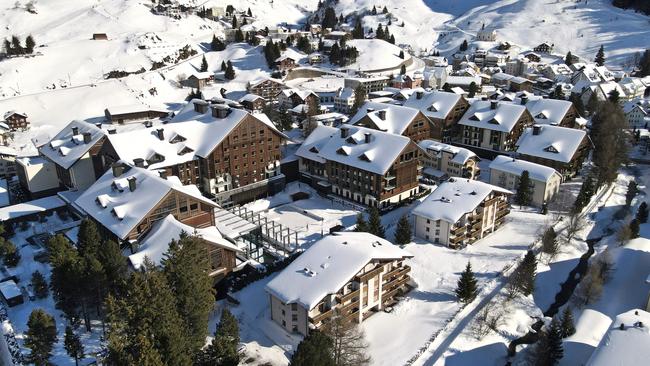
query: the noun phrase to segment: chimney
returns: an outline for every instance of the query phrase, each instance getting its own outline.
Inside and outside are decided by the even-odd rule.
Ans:
[[[385,120],[386,118],[386,110],[381,110],[377,112],[378,117],[382,120]]]
[[[486,96],[484,96],[480,99],[483,101],[487,101],[488,99],[488,97]]]
[[[164,140],[164,129],[160,128],[158,129],[156,129],[156,134],[160,141]]]
[[[370,133],[366,133],[364,134],[365,136],[365,143],[370,143],[371,138],[371,134]]]
[[[490,109],[493,110],[497,109],[498,103],[499,102],[494,100],[492,101],[491,102]]]
[[[541,131],[542,127],[541,125],[533,125],[533,135],[539,135]]]
[[[151,128],[153,126],[153,122],[149,120],[150,121],[145,121],[144,124],[145,128]]]
[[[144,168],[144,159],[142,158],[135,158],[133,161],[135,166],[139,168]]]
[[[90,143],[92,139],[91,134],[90,132],[84,132],[83,135],[83,140],[85,144],[89,144]]]
[[[526,105],[526,104],[528,101],[528,96],[525,94],[521,96],[521,105]]]
[[[166,170],[160,170],[158,171],[160,178],[165,179],[167,179],[167,174]]]
[[[118,177],[122,175],[124,171],[124,169],[123,165],[118,163],[114,163],[112,166],[112,170],[113,174],[114,177]]]
[[[115,128],[110,128],[112,129],[108,129],[108,133],[111,135],[116,134],[117,132]]]
[[[194,110],[195,112],[203,114],[207,112],[208,108],[208,102],[207,102],[203,100],[196,100],[194,101],[193,102],[194,106]]]
[[[132,192],[136,190],[137,185],[136,182],[136,178],[134,177],[131,177],[127,178],[129,186],[129,190]]]
[[[343,138],[347,138],[348,136],[349,128],[347,127],[341,127],[340,132],[340,137]]]
[[[423,92],[421,91],[417,91],[416,94],[416,99],[418,99],[418,100],[422,99],[423,95]]]
[[[76,127],[72,127],[72,135],[74,136],[79,134],[79,128],[75,126]]]
[[[216,118],[224,118],[228,115],[229,109],[227,106],[223,105],[213,105],[211,106],[212,110],[212,116]]]

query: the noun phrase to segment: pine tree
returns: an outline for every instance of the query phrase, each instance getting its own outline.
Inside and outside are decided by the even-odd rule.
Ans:
[[[100,243],[101,245],[102,240],[97,228],[96,224],[91,220],[86,218],[82,220],[79,230],[78,236],[77,247],[78,251],[81,256],[85,255],[89,255],[96,256],[99,251]]]
[[[447,92],[451,92],[452,90],[452,89],[449,83],[444,83],[443,88],[442,86],[443,91]]]
[[[224,75],[227,80],[233,80],[235,77],[236,76],[234,68],[230,60],[227,63],[227,68]]]
[[[381,238],[385,238],[385,233],[384,228],[381,223],[381,217],[378,209],[374,207],[369,209],[368,232],[371,233]]]
[[[252,17],[252,12],[250,8],[250,6],[247,11],[247,15],[250,17]]]
[[[48,244],[49,262],[52,268],[50,280],[50,286],[57,308],[64,312],[67,318],[72,322],[76,321],[80,304],[79,290],[82,286],[81,281],[82,277],[82,263],[77,251],[72,246],[67,239],[60,234],[49,239]]]
[[[84,348],[79,336],[75,334],[71,326],[66,326],[65,333],[64,343],[64,347],[68,355],[75,360],[75,364],[78,366],[79,360],[84,357]]]
[[[594,146],[592,160],[597,169],[597,186],[613,182],[618,175],[618,170],[628,158],[628,123],[624,114],[620,106],[609,102],[604,102],[599,105],[598,109],[592,118],[592,128],[590,132],[590,136]]]
[[[208,71],[208,63],[205,57],[205,55],[203,55],[201,64],[200,68],[200,72],[204,72]]]
[[[640,228],[639,221],[636,219],[632,219],[630,222],[629,226],[630,230],[630,237],[631,239],[638,238],[640,233]]]
[[[364,39],[365,37],[364,30],[361,23],[360,19],[357,19],[355,26],[352,32],[352,35],[354,39]]]
[[[626,194],[625,197],[625,206],[629,208],[634,198],[638,193],[637,183],[633,180],[632,180],[628,182]]]
[[[579,95],[575,94],[572,93],[569,98],[569,101],[571,101],[575,107],[579,116],[583,117],[586,116],[586,113],[584,104],[581,97]]]
[[[27,325],[28,329],[26,333],[25,346],[31,350],[31,354],[27,357],[29,362],[39,366],[44,366],[49,364],[49,359],[52,355],[52,350],[57,338],[57,333],[54,318],[42,309],[36,309],[31,312]]]
[[[608,99],[611,103],[618,104],[620,100],[620,93],[615,89],[614,89],[608,93]]]
[[[463,40],[463,41],[460,47],[460,51],[463,52],[467,50],[468,48],[468,44],[467,40]]]
[[[557,364],[563,357],[563,348],[561,332],[562,332],[560,324],[557,319],[553,318],[551,322],[550,328],[548,332],[547,339],[548,343],[548,358],[551,364]]]
[[[566,338],[576,333],[576,329],[575,328],[573,314],[570,307],[566,306],[563,312],[561,319],[561,337]]]
[[[394,35],[390,35],[388,42],[392,44],[395,44],[396,41]]]
[[[245,37],[241,29],[237,29],[235,32],[235,42],[243,42],[245,39]]]
[[[646,202],[643,202],[639,205],[636,216],[637,221],[641,224],[643,224],[647,223],[648,219],[648,212],[649,214],[648,206]]]
[[[382,26],[383,25],[379,24],[375,32],[375,38],[378,39],[384,39],[385,37],[384,31]]]
[[[22,48],[20,40],[16,35],[12,36],[11,45],[12,43],[12,50],[14,54],[19,55],[23,54],[24,49]]]
[[[375,7],[373,4],[373,7],[371,11],[372,16],[373,15],[377,15],[376,5]]]
[[[233,15],[232,22],[232,29],[237,29],[238,27],[238,23],[237,19],[235,15]]]
[[[360,84],[355,88],[354,93],[354,102],[351,111],[352,114],[356,114],[356,113],[359,109],[365,102],[367,96],[365,87],[364,87]]]
[[[469,98],[473,98],[478,90],[477,84],[475,82],[471,82],[469,86],[468,95]]]
[[[398,56],[400,59],[404,59],[405,55],[404,57],[404,53],[403,50],[400,50],[400,52]]]
[[[225,61],[226,60],[222,60],[222,62],[220,67],[221,71],[224,71],[224,73],[227,69],[227,65]]]
[[[388,12],[388,10],[386,6],[385,5],[382,11],[383,14],[387,14]]]
[[[530,179],[529,172],[526,170],[524,170],[521,175],[518,182],[518,186],[515,198],[516,203],[523,206],[528,205],[532,202],[532,183]]]
[[[222,311],[220,322],[217,327],[212,343],[205,349],[200,358],[199,364],[203,366],[217,365],[224,366],[237,366],[240,360],[240,356],[237,350],[240,341],[239,332],[239,328],[237,320],[227,308]]]
[[[103,268],[104,272],[106,291],[109,294],[117,295],[122,293],[126,286],[127,273],[128,269],[128,264],[117,243],[113,240],[109,240],[104,243],[101,251],[99,252],[98,259]]]
[[[17,266],[20,261],[21,257],[20,253],[17,247],[9,240],[0,237],[0,257],[3,261],[5,265],[12,268]]]
[[[213,38],[211,42],[211,47],[212,51],[221,51],[225,50],[226,47],[222,40],[214,35],[213,34]]]
[[[557,239],[557,234],[551,225],[544,233],[542,237],[541,244],[541,251],[549,256],[549,259],[552,259],[557,253],[559,249],[559,243]]]
[[[399,245],[403,245],[407,244],[411,242],[412,238],[411,226],[408,219],[406,215],[402,215],[397,224],[395,235],[395,243]]]
[[[571,52],[569,51],[566,55],[564,61],[567,66],[571,66],[573,63],[573,57]]]
[[[333,352],[333,343],[331,338],[317,330],[311,330],[307,336],[301,341],[292,356],[290,362],[290,366],[335,366],[335,364],[332,356]]]
[[[473,301],[476,297],[478,292],[477,289],[477,281],[471,268],[471,264],[469,261],[465,269],[461,274],[459,281],[458,279],[457,287],[455,293],[459,301],[467,304]]]
[[[520,273],[521,286],[520,284],[521,292],[526,296],[530,295],[534,292],[535,286],[535,278],[536,274],[537,262],[534,252],[531,250],[529,250],[523,259],[518,269]]]
[[[401,75],[405,75],[406,73],[406,67],[403,63],[403,65],[401,65],[400,72]]]
[[[10,56],[14,54],[13,51],[13,49],[11,43],[8,39],[5,39],[3,42],[3,47],[5,51],[6,54]]]
[[[28,54],[32,54],[34,50],[35,46],[35,42],[32,36],[33,35],[28,35],[25,41],[25,47],[26,51]]]
[[[323,18],[321,25],[323,29],[329,28],[334,29],[337,23],[337,17],[333,8],[328,6],[325,10]]]
[[[49,293],[48,285],[45,277],[38,271],[32,272],[31,281],[31,285],[35,295],[38,299],[42,299],[47,297]]]
[[[605,46],[601,45],[598,51],[594,60],[595,63],[599,66],[604,66],[605,62],[605,58],[604,47]]]
[[[209,315],[215,300],[212,285],[212,280],[209,275],[211,266],[210,260],[205,254],[209,244],[199,237],[193,236],[182,236],[179,241],[172,240],[162,262],[164,272],[171,289],[175,295],[178,313],[184,320],[189,333],[189,341],[197,352],[204,345],[207,332]]]

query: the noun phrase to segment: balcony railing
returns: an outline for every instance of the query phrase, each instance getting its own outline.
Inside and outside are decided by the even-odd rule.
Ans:
[[[494,203],[498,200],[499,200],[499,197],[493,197],[493,198],[486,200],[481,203],[481,206],[484,207],[488,206]]]
[[[460,243],[462,243],[466,236],[462,235],[460,236],[459,236],[452,238],[449,240],[450,244],[454,245],[454,246]]]
[[[312,323],[316,324],[327,318],[328,318],[334,315],[334,312],[335,308],[332,308],[328,310],[317,315],[312,318]]]
[[[465,233],[466,231],[466,227],[464,226],[461,226],[454,228],[451,230],[451,234],[455,236],[461,235]]]
[[[338,300],[340,303],[344,303],[352,299],[356,296],[358,296],[360,292],[358,288],[357,290],[351,291],[350,293],[343,295],[337,295]]]
[[[393,277],[398,277],[408,273],[411,271],[411,267],[407,265],[406,265],[402,267],[398,267],[387,273],[383,276],[383,279],[390,279]]]

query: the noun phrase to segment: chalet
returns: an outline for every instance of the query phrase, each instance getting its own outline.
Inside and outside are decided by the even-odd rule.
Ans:
[[[507,189],[515,192],[519,186],[519,180],[524,171],[528,171],[531,184],[532,194],[532,204],[539,206],[552,201],[559,191],[562,177],[555,169],[527,161],[512,158],[504,156],[498,156],[489,164],[490,174],[490,184]]]
[[[530,80],[526,78],[515,76],[517,77],[513,77],[510,81],[510,90],[516,92],[520,92],[524,91],[528,92],[532,92],[533,86],[533,82]]]
[[[432,136],[434,129],[431,122],[417,109],[396,105],[367,101],[362,105],[354,116],[350,120],[349,124],[361,126],[408,137],[416,143],[424,139],[433,137],[439,139],[441,136]]]
[[[23,157],[16,159],[16,171],[20,185],[27,194],[30,199],[37,199],[55,194],[59,189],[59,182],[56,165],[51,161],[41,156],[35,156],[31,157]]]
[[[422,87],[426,88],[437,89],[441,89],[446,83],[447,78],[449,75],[450,71],[448,66],[434,66],[433,68],[424,71],[423,76],[423,80]]]
[[[474,101],[458,123],[462,126],[462,134],[458,142],[471,148],[478,148],[484,151],[489,150],[500,153],[514,151],[516,143],[526,126],[533,124],[533,118],[524,106],[495,101],[481,101]]]
[[[460,87],[464,92],[469,92],[471,84],[474,84],[479,91],[482,84],[482,79],[477,76],[463,76],[449,75],[446,80],[446,84],[449,88]]]
[[[272,102],[276,100],[280,92],[284,89],[288,88],[286,85],[279,81],[274,79],[264,79],[259,81],[247,84],[247,93],[252,94],[258,95],[262,97],[268,102]]]
[[[247,94],[238,100],[240,104],[247,110],[251,112],[260,112],[265,108],[266,104],[266,100],[262,97],[258,95],[252,94]]]
[[[397,298],[410,290],[410,267],[405,263],[412,255],[388,241],[368,233],[343,232],[327,236],[316,242],[266,285],[265,289],[269,296],[272,320],[289,332],[306,335],[313,329],[318,329],[335,315],[356,323],[360,323],[371,315],[397,303]]]
[[[460,129],[457,124],[465,112],[469,107],[469,103],[460,95],[454,93],[439,91],[432,91],[428,92],[420,90],[416,90],[404,104],[404,106],[418,109],[431,121],[433,130],[430,137],[445,142],[451,141],[453,137],[459,134]]]
[[[533,48],[533,51],[539,53],[548,54],[552,53],[554,46],[554,44],[543,43]]]
[[[573,73],[571,69],[566,64],[562,63],[560,64],[549,64],[542,70],[542,74],[547,78],[551,80],[562,82],[570,82]]]
[[[324,61],[323,56],[321,53],[313,53],[308,56],[309,64],[311,65],[320,64]]]
[[[641,100],[636,102],[629,102],[624,105],[623,111],[630,126],[639,127],[644,127],[646,123],[650,122],[650,101]]]
[[[524,105],[532,116],[536,124],[549,125],[553,125],[572,128],[576,128],[576,119],[578,115],[577,111],[572,102],[558,99],[545,99],[538,96],[528,95],[524,93],[512,102]]]
[[[467,179],[452,178],[437,187],[425,200],[412,211],[414,218],[415,236],[434,243],[446,245],[453,248],[461,248],[478,240],[493,232],[504,223],[506,215],[510,212],[507,198],[513,193],[511,191],[479,181]]]
[[[261,113],[252,114],[242,109],[231,107],[226,100],[215,99],[211,101],[195,99],[186,105],[169,123],[157,128],[140,129],[116,134],[108,135],[109,144],[102,150],[104,162],[113,162],[122,160],[139,167],[143,167],[150,170],[163,170],[167,176],[175,175],[184,184],[191,184],[199,186],[203,192],[214,197],[221,202],[226,201],[245,202],[281,189],[284,184],[284,178],[280,171],[280,145],[286,137],[277,130],[265,114]],[[139,144],[132,143],[139,140]]]
[[[122,124],[146,120],[157,119],[167,117],[169,116],[169,112],[159,109],[152,109],[147,106],[139,104],[132,105],[125,105],[106,108],[104,112],[105,116],[107,122]]]
[[[27,120],[27,116],[26,114],[13,111],[9,111],[4,114],[4,122],[8,127],[10,131],[14,131],[21,130],[23,131],[29,128],[29,124],[30,124]]]
[[[423,152],[421,161],[424,167],[422,173],[426,178],[434,180],[440,180],[440,177],[458,177],[472,179],[477,179],[480,175],[479,158],[471,150],[431,140],[424,140],[418,143]]]
[[[145,258],[153,262],[154,265],[160,265],[164,255],[169,250],[169,243],[173,240],[179,240],[183,232],[190,235],[195,235],[200,238],[205,246],[210,265],[209,273],[215,283],[222,279],[236,267],[236,254],[242,251],[236,245],[227,240],[215,226],[195,228],[176,219],[173,214],[169,214],[168,216],[154,223],[151,230],[141,241],[136,252],[128,257],[129,262],[135,270],[140,270],[144,264]]]
[[[318,95],[311,90],[289,89],[284,89],[279,93],[277,98],[279,106],[284,107],[287,111],[300,105],[311,106],[316,106],[320,103],[320,99]]]
[[[533,52],[529,52],[524,55],[525,58],[532,62],[540,62],[541,60],[541,58],[539,54]]]
[[[143,240],[157,222],[171,215],[180,222],[195,228],[206,228],[215,225],[214,209],[218,206],[213,202],[202,195],[196,186],[185,186],[175,177],[162,178],[158,173],[141,168],[131,166],[119,161],[73,202],[76,206],[98,223],[105,235],[121,243],[128,244],[133,248],[138,247],[132,244]]]
[[[583,162],[586,158],[590,149],[591,144],[586,132],[582,130],[549,125],[536,125],[530,128],[526,128],[516,144],[516,148],[517,156],[521,159],[529,161],[550,167],[559,172],[565,179],[574,176],[582,166]]]
[[[420,148],[407,137],[363,127],[347,125],[338,128],[319,126],[308,136],[296,153],[300,160],[301,180],[310,184],[324,194],[333,194],[372,207],[385,208],[414,196],[419,192],[418,177],[419,173],[418,160],[420,156]]]
[[[391,80],[391,86],[395,88],[404,89],[409,89],[418,88],[422,86],[422,73],[419,73],[412,76],[408,75],[401,75],[403,74],[398,75]]]
[[[202,72],[194,73],[188,77],[183,84],[188,87],[199,90],[202,89],[209,84],[214,81],[214,74],[211,72],[205,71],[207,72]]]
[[[107,34],[103,33],[94,33],[92,36],[92,40],[108,40],[108,38]]]
[[[285,55],[278,58],[273,62],[275,66],[278,70],[283,71],[289,70],[296,67],[297,65],[296,61],[294,58]]]
[[[106,139],[107,134],[101,129],[94,125],[84,121],[72,121],[58,133],[46,144],[39,148],[39,154],[55,164],[60,187],[65,189],[82,190],[88,187],[104,173],[104,167],[99,152]],[[131,145],[136,145],[131,141]]]

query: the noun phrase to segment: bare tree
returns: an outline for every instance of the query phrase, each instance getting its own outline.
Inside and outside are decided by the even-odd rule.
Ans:
[[[498,328],[503,322],[503,312],[500,308],[496,310],[494,302],[490,302],[478,313],[472,325],[471,330],[476,339],[481,339],[487,335],[488,335],[491,330],[496,332]]]
[[[337,366],[359,366],[368,365],[371,359],[366,353],[368,346],[365,340],[363,332],[359,330],[358,326],[354,323],[336,314],[323,328],[323,332],[329,336],[333,342],[334,361]]]
[[[572,212],[569,216],[567,221],[567,225],[565,229],[565,239],[568,244],[581,230],[585,228],[586,223],[580,212]]]
[[[605,249],[598,257],[594,264],[598,271],[600,276],[605,284],[611,279],[612,274],[615,269],[615,264],[610,252],[609,253],[609,249]]]
[[[603,280],[599,266],[593,265],[589,269],[587,275],[582,280],[579,285],[574,298],[576,305],[583,307],[599,300],[603,289]]]
[[[624,225],[622,226],[621,226],[617,234],[617,243],[621,246],[625,245],[632,237],[632,231],[629,225]]]

